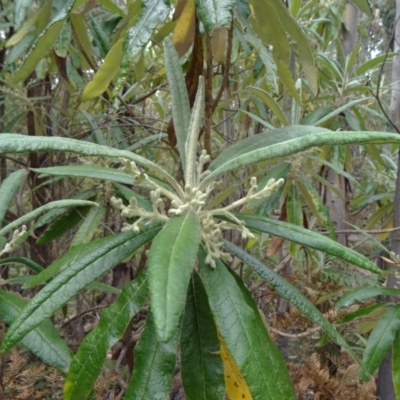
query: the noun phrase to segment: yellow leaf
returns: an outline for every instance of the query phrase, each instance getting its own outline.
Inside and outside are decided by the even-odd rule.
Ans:
[[[250,391],[237,365],[230,354],[228,350],[222,337],[218,333],[220,344],[220,353],[223,361],[225,381],[226,390],[229,400],[252,400],[252,395],[251,397]]]
[[[113,46],[108,53],[103,63],[92,79],[85,88],[81,96],[83,101],[86,101],[92,99],[101,94],[107,89],[109,85],[112,80],[117,74],[119,70],[122,57],[122,52],[123,38],[116,42]]]
[[[179,56],[181,57],[188,51],[190,47],[193,43],[195,30],[195,7],[194,0],[180,0],[177,5],[173,20],[177,19],[177,23],[175,27],[173,32],[172,41],[174,45]]]

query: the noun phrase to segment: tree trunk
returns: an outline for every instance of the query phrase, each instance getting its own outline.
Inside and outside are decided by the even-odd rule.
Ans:
[[[400,129],[400,57],[399,53],[400,49],[400,0],[396,0],[396,20],[394,36],[394,50],[398,55],[393,59],[392,70],[392,89],[391,108],[392,120],[398,129]],[[389,351],[379,369],[377,380],[377,395],[380,400],[396,400],[396,396],[394,391],[392,377],[392,368],[391,351]],[[398,166],[394,202],[394,228],[400,227],[400,150],[398,156]],[[400,254],[400,231],[396,230],[391,233],[391,249],[395,254]],[[397,278],[393,275],[389,275],[387,281],[387,287],[398,287]]]
[[[336,231],[338,230],[343,231],[349,227],[344,223],[347,219],[346,190],[346,183],[344,178],[331,169],[330,169],[326,179],[337,191],[341,196],[341,198],[334,192],[327,187],[326,190],[326,205],[328,208],[333,225]],[[348,1],[346,1],[343,13],[343,17],[345,24],[342,28],[341,46],[342,54],[341,52],[342,63],[344,64],[345,58],[351,54],[355,47],[357,38],[358,16],[359,12],[358,8]],[[337,241],[346,246],[348,242],[347,234],[342,233],[337,235]]]

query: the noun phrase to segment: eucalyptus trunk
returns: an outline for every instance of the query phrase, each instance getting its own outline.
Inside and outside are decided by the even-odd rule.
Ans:
[[[329,169],[326,179],[336,189],[336,193],[329,188],[326,189],[326,204],[329,210],[333,225],[336,231],[342,231],[349,227],[344,223],[347,219],[347,202],[346,183],[344,177],[339,175],[333,170],[333,169]],[[359,12],[358,8],[348,1],[346,1],[343,12],[343,18],[345,22],[342,28],[341,37],[341,53],[342,62],[344,63],[346,57],[350,55],[354,49],[356,44],[357,36],[358,18]],[[346,233],[338,233],[337,238],[338,242],[344,245],[347,245],[348,239]]]
[[[394,57],[392,67],[392,79],[391,112],[392,120],[399,132],[400,128],[400,42],[400,0],[396,0],[396,15],[393,40],[394,50],[398,55]],[[382,400],[396,400],[396,396],[393,387],[391,349],[386,356],[378,371],[377,386],[377,396]],[[394,205],[394,228],[400,227],[400,151],[398,154],[398,169],[395,192]],[[395,254],[400,254],[400,230],[394,230],[391,234],[391,249]],[[400,286],[394,274],[390,274],[387,280],[387,287],[393,288]],[[389,299],[393,301],[396,299]]]

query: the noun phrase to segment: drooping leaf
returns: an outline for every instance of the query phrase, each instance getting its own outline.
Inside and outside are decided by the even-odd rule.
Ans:
[[[29,348],[29,350],[47,364],[59,370],[64,373],[68,370],[71,360],[71,352],[66,343],[60,337],[53,324],[49,321],[45,321],[32,330],[22,339],[22,343]],[[0,289],[0,318],[9,326],[18,316],[26,305],[27,301],[12,293]]]
[[[58,137],[36,137],[14,134],[3,133],[0,145],[0,154],[32,152],[55,151],[62,151],[92,156],[102,156],[116,158],[124,158],[155,170],[173,186],[177,186],[176,180],[161,167],[147,159],[129,151],[120,150],[105,146],[73,139]]]
[[[345,307],[347,307],[357,302],[359,302],[372,297],[383,296],[400,296],[400,289],[396,289],[380,287],[366,287],[362,288],[358,288],[351,291],[347,293],[339,299],[335,306],[335,309],[339,309]]]
[[[151,313],[149,313],[146,322],[146,326],[139,343],[135,348],[135,368],[131,379],[128,384],[125,394],[124,399],[129,400],[168,399],[172,383],[172,378],[175,367],[177,349],[179,338],[178,329],[168,341],[163,342],[159,339]]]
[[[369,17],[373,17],[373,14],[370,2],[367,0],[352,0],[352,4],[353,3],[364,13]]]
[[[198,215],[194,211],[189,211],[183,215],[170,218],[161,232],[153,239],[148,261],[151,307],[157,332],[162,341],[168,341],[178,328],[178,323],[184,308],[187,289],[193,269],[198,249],[200,238],[200,223]]]
[[[137,312],[141,309],[145,302],[148,294],[147,281],[147,274],[143,271],[136,279],[125,286],[115,303],[102,313],[99,323],[85,338],[82,342],[76,354],[73,359],[65,381],[63,395],[65,400],[86,399],[90,393],[106,359],[108,349],[115,345],[123,335],[130,321]]]
[[[231,355],[227,349],[224,341],[219,334],[220,346],[220,352],[224,367],[225,385],[228,398],[232,400],[237,399],[252,399],[249,389],[246,382],[243,377],[237,365]]]
[[[223,27],[230,28],[231,23],[232,19],[232,10],[236,2],[235,0],[195,0],[196,8],[197,12],[206,32],[210,33],[214,29],[219,27]]]
[[[173,121],[177,143],[183,169],[185,170],[186,166],[186,156],[185,147],[190,121],[190,107],[188,95],[185,82],[183,75],[179,57],[170,39],[166,38],[163,43],[164,47],[165,65],[167,77],[171,92],[171,100]]]
[[[329,211],[313,185],[305,174],[300,171],[301,182],[296,183],[309,208],[322,226],[326,227],[327,230],[331,239],[336,240],[336,235],[333,224],[329,214]]]
[[[42,206],[30,212],[8,224],[4,228],[0,230],[0,236],[12,231],[18,228],[24,224],[51,210],[59,209],[71,207],[88,206],[99,206],[95,202],[83,200],[76,200],[71,199],[67,200],[60,200],[49,203]]]
[[[272,145],[267,139],[266,134],[253,136],[242,141],[222,152],[213,162],[210,166],[211,173],[204,178],[203,183],[214,180],[217,177],[238,167],[272,159],[279,158],[294,154],[312,147],[325,145],[350,144],[383,143],[400,143],[400,137],[394,134],[379,132],[328,132],[325,130],[318,132],[315,127],[296,126],[292,126],[271,132],[274,140]],[[285,136],[291,136],[291,139],[282,141]],[[275,135],[279,130],[281,139]],[[256,143],[258,138],[260,141],[258,149]],[[306,129],[310,129],[308,135]],[[228,151],[230,157],[227,158]],[[293,137],[297,134],[297,138]]]
[[[274,0],[250,0],[250,4],[253,11],[253,15],[251,20],[253,27],[257,20],[256,31],[265,42],[274,46],[274,51],[284,64],[288,62],[287,54],[289,50],[289,45],[286,36],[286,32],[295,40],[298,48],[298,53],[302,68],[312,92],[316,94],[318,90],[317,75],[311,44],[309,39],[297,22],[292,16],[284,3]],[[263,19],[268,14],[268,23],[265,23]],[[283,44],[285,51],[276,47]]]
[[[345,340],[314,305],[296,288],[279,275],[242,249],[229,242],[225,241],[224,244],[229,251],[253,269],[264,279],[283,297],[297,308],[301,313],[323,329],[336,343],[345,348],[350,355],[358,362],[359,362],[357,357],[350,346]]]
[[[196,10],[194,0],[180,0],[177,4],[173,18],[176,22],[172,37],[172,41],[179,56],[181,57],[188,51],[190,47],[193,43],[195,30],[195,16]]]
[[[365,380],[371,378],[365,373],[367,372],[372,375],[381,363],[392,345],[396,335],[400,328],[400,304],[397,304],[388,309],[384,315],[378,320],[376,325],[369,336],[363,357],[363,364],[365,371],[361,371],[360,376],[361,380]]]
[[[315,232],[296,225],[266,217],[259,217],[241,213],[236,213],[235,216],[244,221],[247,228],[253,229],[262,232],[266,233],[286,239],[302,245],[307,246],[334,256],[365,269],[378,274],[382,272],[380,268],[366,257],[355,251]]]
[[[104,60],[100,67],[95,74],[92,80],[88,83],[83,92],[81,96],[82,100],[85,101],[90,100],[100,95],[108,89],[111,82],[116,76],[119,72],[123,51],[123,39],[120,39],[115,43],[107,54]]]
[[[19,170],[12,173],[1,183],[0,190],[0,225],[7,211],[7,210],[11,203],[14,197],[18,191],[26,177],[28,172],[27,170]]]
[[[181,370],[182,382],[185,394],[187,400],[223,400],[225,392],[222,361],[219,353],[219,344],[217,332],[210,308],[208,304],[207,297],[203,284],[197,272],[193,272],[187,295],[186,306],[182,321],[180,338],[181,360]]]
[[[61,273],[56,277],[36,295],[13,322],[8,331],[1,345],[1,350],[5,351],[11,348],[29,332],[45,320],[51,317],[53,313],[65,304],[76,294],[92,282],[151,240],[158,232],[160,228],[159,225],[145,228],[138,234],[133,232],[119,234],[97,240],[90,246],[75,247],[81,251],[69,252],[57,262],[61,265]]]
[[[38,63],[43,57],[52,45],[57,37],[70,13],[75,3],[75,0],[68,0],[60,11],[40,35],[35,42],[26,56],[21,67],[16,72],[14,76],[14,81],[19,82],[27,78],[32,71],[34,70]]]
[[[229,352],[237,365],[247,384],[254,400],[269,399],[296,399],[292,386],[282,355],[271,340],[252,297],[240,279],[235,274],[231,273],[221,261],[217,260],[215,270],[205,263],[206,253],[202,248],[199,252],[199,262],[200,272],[207,294],[215,322]]]
[[[264,103],[273,113],[276,116],[283,126],[285,126],[289,125],[288,121],[283,111],[278,104],[271,95],[267,92],[259,88],[255,87],[249,87],[248,90],[252,93],[259,97]]]
[[[121,72],[114,92],[120,89],[130,69],[130,63],[133,57],[139,53],[148,42],[156,26],[164,21],[170,12],[169,1],[165,0],[142,0],[139,13],[134,25],[127,30],[126,35],[123,42],[122,51]]]

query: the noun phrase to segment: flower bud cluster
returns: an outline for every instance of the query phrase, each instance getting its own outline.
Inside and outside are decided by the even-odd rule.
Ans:
[[[167,222],[170,216],[180,215],[189,210],[196,212],[199,216],[201,224],[201,240],[207,252],[206,263],[215,268],[217,259],[231,261],[231,256],[223,250],[223,238],[222,234],[224,230],[231,229],[238,231],[243,239],[250,239],[255,237],[241,220],[232,214],[231,210],[239,209],[251,200],[265,198],[274,193],[284,182],[283,178],[278,180],[270,179],[263,189],[259,190],[255,176],[250,179],[250,187],[245,197],[238,200],[227,206],[209,210],[204,208],[207,204],[209,196],[218,184],[214,181],[201,189],[200,183],[201,177],[206,176],[210,171],[202,172],[204,165],[209,162],[210,156],[203,150],[196,165],[196,176],[194,182],[197,188],[187,184],[181,193],[174,193],[160,186],[146,174],[141,172],[134,162],[123,161],[124,171],[133,174],[154,189],[149,193],[153,211],[148,211],[139,206],[135,197],[131,198],[129,205],[125,206],[121,199],[111,198],[112,205],[121,211],[121,216],[126,218],[139,217],[133,224],[124,224],[123,231],[132,230],[139,232],[142,225],[157,221]],[[171,206],[167,213],[165,209],[164,197],[171,200]],[[224,216],[232,222],[220,221],[218,216]]]
[[[21,237],[27,232],[27,226],[23,225],[19,231],[18,229],[14,231],[13,236],[10,242],[8,242],[0,252],[0,256],[1,256],[6,253],[10,253],[16,250],[19,246],[18,242]]]

